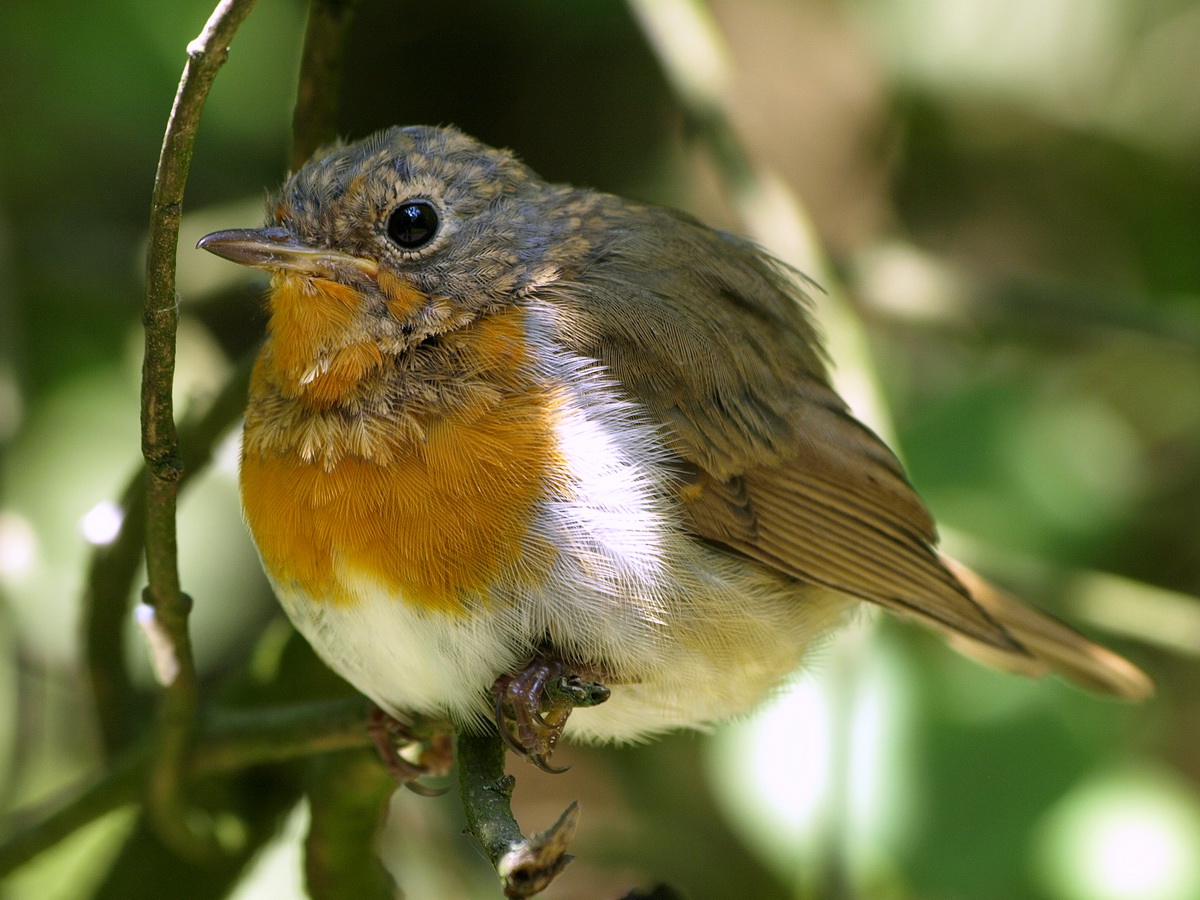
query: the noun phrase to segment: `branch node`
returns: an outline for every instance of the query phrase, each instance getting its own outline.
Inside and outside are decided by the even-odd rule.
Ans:
[[[137,604],[134,611],[135,621],[139,627],[147,643],[156,680],[162,687],[168,687],[174,683],[180,672],[180,665],[174,642],[169,631],[163,624],[157,615],[154,606],[146,602]]]
[[[176,484],[182,478],[184,471],[184,465],[182,459],[173,453],[150,459],[153,469],[153,476],[161,482]]]
[[[486,734],[460,733],[458,741],[458,759],[460,782],[460,796],[469,832],[480,842],[500,877],[505,896],[511,898],[529,898],[545,889],[572,858],[565,851],[575,832],[579,816],[578,803],[572,803],[553,826],[544,832],[526,839],[512,814],[510,802],[516,778],[504,772],[505,748],[500,735],[494,731]]]
[[[506,800],[511,800],[512,795],[516,784],[516,777],[510,774],[506,774],[495,780],[487,789],[501,796]]]
[[[496,869],[502,880],[505,896],[509,898],[525,898],[533,896],[545,889],[573,858],[566,852],[578,826],[579,806],[577,802],[572,802],[551,828],[519,843],[501,857],[496,865]]]

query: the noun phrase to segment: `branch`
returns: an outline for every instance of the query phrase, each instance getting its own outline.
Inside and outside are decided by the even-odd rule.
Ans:
[[[83,601],[88,672],[103,744],[111,754],[133,742],[140,698],[128,676],[125,640],[128,602],[147,535],[148,471],[139,467],[122,493],[122,526],[112,543],[95,548],[90,562]],[[301,161],[333,133],[336,73],[340,65],[340,44],[356,0],[314,0],[301,70],[301,87],[294,118],[297,135],[292,155]],[[201,416],[186,420],[180,425],[177,444],[179,458],[177,491],[210,463],[214,447],[243,412],[250,369],[256,354],[248,354]],[[155,196],[155,222],[160,224],[153,246],[171,246],[168,258],[173,262],[183,175],[177,171],[160,178]],[[183,82],[172,116],[172,127],[195,130],[196,114],[183,112]],[[173,266],[162,268],[162,251],[148,257],[148,277],[174,280]],[[190,158],[191,141],[173,138],[168,134],[159,176],[168,154],[183,146]],[[174,288],[156,293],[156,308],[163,307],[162,297],[173,297]],[[187,161],[176,155],[174,165],[186,169]],[[208,90],[205,84],[193,89],[193,95]],[[184,81],[191,77],[191,62]]]
[[[289,166],[294,172],[321,146],[332,141],[336,135],[336,115],[342,80],[342,60],[346,34],[353,17],[358,0],[312,0],[310,8],[298,83],[296,103],[293,116],[293,141]]]
[[[528,898],[544,890],[571,860],[565,849],[576,831],[579,815],[578,804],[573,802],[550,829],[526,840],[512,814],[510,802],[515,779],[504,772],[505,746],[495,731],[483,735],[459,734],[457,749],[460,780],[460,800],[466,816],[467,829],[481,844],[500,877],[506,898]]]
[[[125,632],[128,602],[146,538],[147,473],[140,466],[121,495],[122,526],[114,541],[93,550],[83,601],[86,639],[86,660],[104,748],[111,754],[132,741],[137,717],[128,713],[138,705],[138,695],[127,675]],[[332,138],[343,43],[357,0],[313,0],[301,69],[300,84],[293,120],[295,136],[292,152],[293,167],[302,163],[320,144]],[[209,464],[214,446],[244,411],[247,382],[256,352],[247,355],[200,419],[182,422],[177,440],[182,461],[178,490]]]
[[[202,729],[193,748],[185,774],[188,780],[340,750],[368,746],[369,739],[366,727],[367,704],[359,698],[226,713]],[[141,783],[151,768],[153,756],[149,744],[140,744],[130,750],[102,775],[68,801],[47,814],[22,817],[33,822],[9,823],[12,835],[0,844],[0,879],[81,828],[121,806],[137,802]]]
[[[195,670],[187,624],[190,602],[180,589],[176,540],[176,507],[178,483],[182,474],[172,400],[177,314],[175,260],[183,196],[200,115],[216,72],[226,60],[232,36],[253,7],[256,0],[221,0],[198,38],[188,45],[188,55],[165,133],[154,184],[146,268],[147,288],[144,316],[145,338],[142,396],[142,448],[148,469],[146,516],[146,556],[148,585],[144,596],[149,613],[141,619],[148,632],[158,635],[168,650],[165,660],[160,653],[157,672],[165,687],[160,700],[156,728],[156,759],[150,779],[149,816],[168,845],[189,856],[207,853],[211,844],[188,830],[178,788],[194,730],[198,702]]]

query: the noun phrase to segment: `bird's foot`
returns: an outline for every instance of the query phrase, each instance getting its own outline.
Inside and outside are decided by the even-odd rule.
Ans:
[[[603,684],[590,678],[591,673],[580,674],[580,667],[552,657],[538,656],[518,673],[502,675],[492,687],[496,722],[500,734],[507,746],[520,756],[546,772],[559,773],[567,769],[551,767],[549,760],[573,708],[599,705],[610,697],[610,689]]]
[[[444,789],[431,788],[418,779],[427,776],[442,776],[449,773],[453,758],[453,728],[448,722],[423,722],[418,725],[396,719],[378,707],[373,707],[368,722],[367,728],[383,764],[394,779],[415,793],[425,796],[435,796],[445,793]]]

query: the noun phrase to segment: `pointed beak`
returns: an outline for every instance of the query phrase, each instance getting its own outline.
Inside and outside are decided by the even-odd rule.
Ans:
[[[256,229],[236,229],[211,233],[200,239],[196,246],[238,264],[270,271],[285,271],[342,281],[350,274],[364,275],[374,280],[379,269],[375,261],[334,250],[310,246],[300,241],[287,229],[279,227]]]

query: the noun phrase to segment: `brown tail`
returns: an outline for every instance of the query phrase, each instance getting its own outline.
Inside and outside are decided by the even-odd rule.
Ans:
[[[1008,651],[953,632],[948,633],[949,642],[957,650],[967,656],[1003,670],[1038,678],[1052,670],[1076,684],[1089,690],[1133,701],[1142,700],[1154,694],[1154,684],[1148,676],[1126,659],[1095,643],[1071,627],[996,588],[963,564],[943,555],[941,561],[968,590],[974,600],[1027,651],[1028,655]]]

